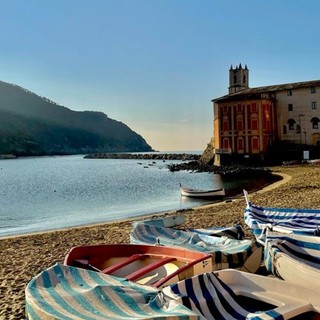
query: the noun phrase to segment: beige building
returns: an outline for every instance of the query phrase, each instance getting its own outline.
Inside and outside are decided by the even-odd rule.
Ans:
[[[214,145],[216,158],[220,161],[220,156],[227,154],[239,159],[257,157],[263,159],[271,148],[278,142],[286,143],[291,145],[320,146],[320,80],[309,81],[249,88],[249,71],[246,65],[243,69],[241,64],[235,68],[231,67],[229,71],[229,94],[213,100],[214,108]]]

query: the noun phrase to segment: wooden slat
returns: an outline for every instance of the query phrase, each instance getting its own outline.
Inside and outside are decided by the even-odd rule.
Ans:
[[[149,256],[150,255],[140,254],[135,254],[118,263],[112,265],[100,271],[103,273],[107,274],[111,274],[116,271],[130,264],[131,263],[143,258],[148,258]]]
[[[127,276],[126,277],[127,280],[134,281],[138,279],[142,276],[168,263],[176,260],[176,258],[172,257],[165,257],[167,258],[160,259],[132,273]]]

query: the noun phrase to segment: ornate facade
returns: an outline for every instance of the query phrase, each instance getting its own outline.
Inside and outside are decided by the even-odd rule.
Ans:
[[[215,162],[219,164],[221,155],[228,154],[239,159],[257,157],[263,159],[270,147],[274,145],[277,140],[294,144],[320,145],[320,80],[267,86],[254,88],[249,88],[249,71],[247,67],[243,68],[241,64],[235,68],[231,67],[229,71],[229,94],[213,100],[214,108],[214,136]]]

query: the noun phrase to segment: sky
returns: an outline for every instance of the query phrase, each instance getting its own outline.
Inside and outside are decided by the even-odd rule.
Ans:
[[[205,149],[213,134],[213,109],[212,100],[228,93],[230,66],[247,65],[249,70],[249,86],[252,87],[320,79],[319,0],[271,0],[265,1],[249,0],[50,0],[1,0],[0,5],[0,80],[18,85],[75,111],[91,110],[104,112],[108,117],[124,123],[143,137],[152,148],[161,151],[200,151]]]

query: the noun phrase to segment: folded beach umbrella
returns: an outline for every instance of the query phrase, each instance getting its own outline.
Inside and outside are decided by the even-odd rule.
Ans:
[[[159,219],[134,222],[132,225],[132,229],[130,233],[130,239],[131,243],[150,244],[156,244],[166,246],[184,248],[190,250],[198,251],[212,254],[213,271],[228,268],[242,268],[247,271],[252,272],[256,272],[260,265],[262,260],[262,247],[258,247],[255,242],[250,239],[242,240],[231,239],[226,237],[219,237],[207,234],[197,231],[185,231],[164,226]]]
[[[85,319],[89,320],[108,319],[177,319],[201,319],[201,317],[181,304],[167,297],[160,291],[151,287],[141,285],[122,279],[108,275],[78,268],[55,264],[32,279],[28,284],[25,292],[27,320],[66,319]]]

